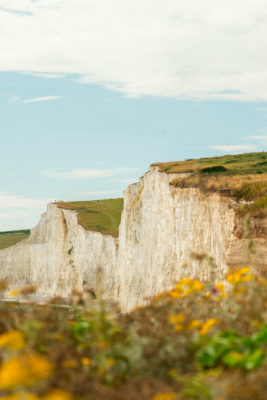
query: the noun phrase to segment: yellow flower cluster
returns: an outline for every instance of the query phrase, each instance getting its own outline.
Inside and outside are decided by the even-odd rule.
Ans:
[[[91,362],[90,358],[86,357],[83,357],[81,360],[81,364],[85,366],[90,366]]]
[[[173,298],[183,298],[189,295],[198,291],[202,291],[204,288],[204,284],[198,280],[193,280],[190,278],[184,278],[178,282],[173,290],[169,292],[169,295]]]
[[[12,358],[4,361],[0,369],[0,389],[8,389],[23,385],[26,386],[32,386],[37,382],[42,379],[48,378],[52,374],[53,368],[52,364],[48,360],[42,356],[41,356],[36,353],[33,352],[29,353],[25,353],[19,354],[16,358]]]
[[[175,400],[176,396],[174,392],[171,392],[167,393],[160,393],[155,396],[149,400]]]
[[[188,330],[194,330],[198,329],[199,336],[200,335],[205,335],[211,331],[214,326],[214,325],[219,324],[219,320],[218,320],[214,318],[211,318],[204,322],[196,319],[191,321],[187,327]],[[185,320],[185,315],[182,313],[176,315],[172,315],[169,317],[169,321],[173,326],[176,331],[180,331],[184,329],[186,329]]]
[[[205,335],[211,331],[214,326],[214,325],[219,324],[219,320],[215,319],[216,318],[212,318],[210,319],[209,319],[205,322],[203,322],[199,320],[192,320],[188,326],[189,331],[190,330],[193,330],[198,329],[199,336],[200,335]]]
[[[207,322],[201,323],[201,327],[199,331],[199,335],[205,335],[211,331],[213,329],[214,325],[219,324],[219,320],[215,319],[216,318],[212,318],[205,321]]]
[[[178,331],[180,331],[184,329],[184,327],[185,315],[182,313],[179,314],[170,316],[169,319],[170,324],[172,324],[173,325],[175,330]]]
[[[244,267],[230,274],[226,277],[226,279],[230,284],[235,285],[239,284],[239,283],[248,281],[252,280],[255,277],[252,273],[251,275],[251,271],[249,267]]]
[[[0,348],[2,347],[6,347],[13,350],[16,350],[24,348],[25,344],[24,336],[23,336],[22,332],[14,330],[11,330],[1,335],[0,336]]]

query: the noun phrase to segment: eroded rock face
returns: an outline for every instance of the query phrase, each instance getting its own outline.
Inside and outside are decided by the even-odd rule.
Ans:
[[[227,269],[227,254],[233,235],[235,220],[235,215],[230,199],[221,197],[217,194],[203,194],[197,189],[178,189],[169,184],[177,175],[160,173],[156,167],[152,167],[137,184],[129,186],[124,195],[124,209],[120,227],[118,260],[115,272],[115,279],[117,290],[117,298],[123,310],[128,311],[138,304],[143,304],[145,299],[171,287],[181,277],[185,276],[197,277],[202,280],[218,279],[224,275]],[[217,267],[213,267],[215,263]]]
[[[237,212],[238,207],[234,200],[218,193],[202,193],[198,188],[177,188],[169,183],[175,178],[184,175],[160,173],[157,167],[151,167],[149,171],[135,184],[129,186],[124,193],[124,208],[119,233],[119,239],[97,232],[87,231],[77,223],[77,217],[74,211],[60,209],[54,204],[49,205],[47,213],[43,214],[39,223],[31,232],[30,237],[12,247],[0,251],[0,278],[8,278],[12,288],[34,282],[38,288],[37,295],[52,297],[56,295],[67,297],[74,289],[81,290],[84,283],[98,293],[99,286],[97,281],[101,281],[104,295],[117,301],[124,312],[131,311],[135,306],[145,304],[148,298],[172,287],[174,283],[182,277],[187,276],[205,281],[219,280],[223,279],[229,266],[243,266],[249,264],[259,270],[267,266],[267,219],[251,221],[252,233],[251,238],[244,236],[243,223]],[[103,272],[100,277],[98,273],[99,267]]]
[[[39,224],[31,230],[31,234],[28,238],[9,248],[0,251],[0,279],[7,278],[12,288],[34,283],[37,287],[37,296],[46,296],[51,297],[55,296],[68,297],[73,290],[81,290],[84,285],[98,291],[97,282],[100,278],[99,269],[102,269],[101,278],[104,293],[109,298],[112,294],[114,278],[113,277],[116,260],[117,244],[117,238],[97,232],[88,231],[81,227],[77,222],[76,212],[57,208],[56,204],[49,204],[47,212],[42,215]]]

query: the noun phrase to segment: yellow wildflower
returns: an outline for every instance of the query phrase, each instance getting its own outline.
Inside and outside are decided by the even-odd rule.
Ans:
[[[174,324],[182,322],[185,320],[185,315],[182,313],[179,314],[170,316],[169,318],[169,322],[172,324]]]
[[[16,358],[10,359],[4,362],[3,363],[0,370],[0,389],[7,389],[22,385],[29,386],[34,385],[38,380],[48,378],[52,373],[53,368],[51,363],[45,358],[35,353],[29,353],[27,354],[22,354]]]
[[[184,325],[182,324],[177,324],[175,325],[174,326],[174,330],[178,332],[179,331],[183,330],[184,329]]]
[[[91,363],[91,362],[90,358],[86,357],[83,357],[81,360],[81,364],[85,366],[89,366]]]
[[[19,295],[19,290],[11,290],[10,292],[10,296],[15,297]]]
[[[176,396],[177,395],[173,392],[168,392],[170,393],[160,393],[155,396],[149,400],[175,400]]]
[[[230,274],[226,277],[226,279],[229,283],[233,285],[237,285],[238,283],[247,281],[251,280],[255,277],[254,275],[249,273],[250,272],[250,268],[246,267],[244,267]]]
[[[109,366],[113,366],[117,363],[116,362],[113,358],[109,358],[106,360],[106,364]]]
[[[185,278],[181,280],[176,284],[175,289],[169,292],[169,295],[174,298],[183,298],[189,295],[198,291],[202,291],[204,288],[204,284],[202,283],[198,280],[193,280],[190,278]]]
[[[170,316],[169,318],[169,322],[173,325],[174,325],[174,330],[176,331],[180,331],[184,329],[184,325],[183,322],[185,319],[185,315],[182,313],[179,314]]]
[[[46,395],[42,397],[42,400],[73,400],[73,398],[71,394],[63,390],[59,389],[56,389],[52,391],[46,394]]]
[[[0,348],[3,347],[8,347],[8,348],[13,350],[22,349],[25,345],[25,341],[22,332],[14,330],[11,330],[1,335],[0,336]]]
[[[220,322],[216,319],[214,318],[210,318],[212,319],[209,319],[205,322],[203,324],[200,330],[199,329],[199,334],[201,335],[205,335],[211,331],[214,325],[219,323]]]
[[[188,326],[189,331],[190,330],[194,330],[198,328],[200,328],[198,327],[202,324],[201,321],[197,320],[192,320]]]
[[[62,365],[63,368],[76,368],[77,366],[77,362],[75,360],[69,359],[68,360],[64,360],[61,365]]]
[[[220,282],[219,282],[215,285],[215,289],[216,288],[219,293],[220,291],[220,293],[224,291],[224,284]]]

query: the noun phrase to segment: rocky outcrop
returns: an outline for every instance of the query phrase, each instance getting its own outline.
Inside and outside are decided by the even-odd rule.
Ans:
[[[203,192],[197,188],[178,188],[171,184],[173,179],[186,177],[186,174],[168,174],[161,172],[158,167],[151,167],[149,171],[135,184],[128,187],[124,194],[124,209],[120,226],[118,259],[115,271],[116,294],[118,303],[124,311],[128,311],[138,305],[144,304],[146,300],[162,291],[170,289],[181,277],[188,276],[205,281],[214,281],[223,279],[229,266],[238,266],[250,265],[259,271],[267,266],[267,244],[266,219],[250,220],[251,232],[245,233],[244,220],[238,216],[238,204],[230,197],[217,192]]]
[[[8,279],[12,288],[20,287],[29,284],[35,284],[37,288],[36,297],[51,297],[55,296],[68,297],[73,290],[81,290],[84,286],[91,287],[94,291],[103,290],[107,297],[111,297],[113,288],[113,275],[116,262],[117,238],[97,232],[87,231],[78,224],[76,212],[59,208],[54,204],[49,204],[46,212],[41,217],[39,224],[31,230],[30,236],[26,239],[11,247],[0,251],[0,278]]]
[[[59,208],[54,204],[49,205],[47,213],[43,214],[40,223],[32,230],[29,238],[10,248],[0,251],[0,277],[8,279],[13,287],[29,283],[36,283],[38,290],[38,296],[58,296],[67,297],[74,289],[81,290],[84,283],[98,293],[100,280],[105,297],[116,299],[124,313],[144,303],[152,296],[171,288],[175,282],[184,276],[196,277],[204,281],[214,281],[223,279],[229,266],[242,266],[248,263],[259,270],[267,265],[267,248],[266,219],[251,221],[252,235],[249,231],[244,235],[243,221],[237,214],[238,204],[229,196],[223,195],[218,192],[204,192],[194,187],[180,188],[170,184],[174,178],[187,176],[187,174],[175,174],[160,172],[159,167],[153,166],[138,182],[129,186],[124,193],[124,207],[119,232],[119,239],[97,232],[87,231],[77,223],[76,212]],[[100,268],[102,272],[100,278],[98,272]]]
[[[161,173],[157,167],[151,167],[150,171],[141,178],[139,182],[128,187],[124,194],[124,209],[120,227],[118,260],[115,275],[115,280],[117,288],[117,297],[122,309],[126,311],[139,304],[143,303],[145,299],[171,287],[180,278],[186,275],[204,280],[215,279],[224,275],[227,269],[227,255],[233,235],[235,220],[235,214],[230,200],[216,194],[204,195],[196,188],[178,189],[169,184],[177,175]]]

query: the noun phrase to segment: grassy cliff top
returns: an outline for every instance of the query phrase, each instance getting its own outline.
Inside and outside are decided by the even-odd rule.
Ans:
[[[259,152],[257,153],[247,153],[236,155],[226,155],[217,157],[194,159],[190,159],[183,161],[178,161],[163,163],[155,163],[151,166],[159,166],[161,172],[172,173],[183,173],[188,172],[193,173],[197,170],[206,174],[216,174],[233,176],[233,175],[256,174],[262,174],[267,173],[267,152]]]
[[[87,230],[98,231],[105,234],[109,234],[113,236],[118,236],[118,230],[120,222],[123,205],[123,201],[122,197],[117,199],[111,199],[88,201],[84,201],[64,202],[56,203],[58,207],[69,210],[73,210],[77,211],[78,217],[78,223],[83,226]]]
[[[11,246],[26,238],[30,235],[30,230],[20,230],[16,231],[12,231],[0,232],[0,250]]]
[[[243,213],[250,214],[256,216],[267,216],[267,152],[261,152],[259,153],[248,153],[236,155],[227,155],[219,157],[194,159],[179,162],[161,163],[152,164],[159,167],[161,172],[170,173],[190,173],[185,177],[176,177],[171,181],[171,185],[182,188],[198,187],[204,192],[220,192],[234,197],[241,204],[243,200],[247,203],[241,207]]]

